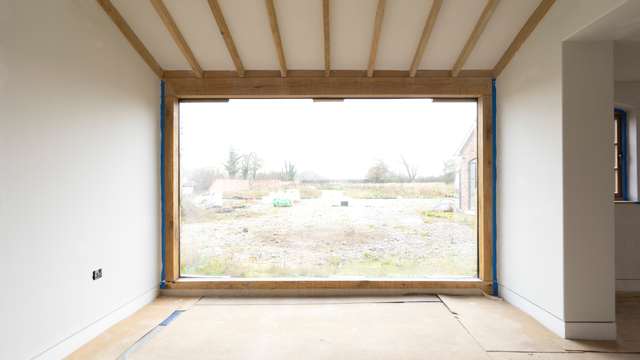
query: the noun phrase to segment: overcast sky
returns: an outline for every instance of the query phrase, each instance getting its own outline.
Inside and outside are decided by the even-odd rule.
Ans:
[[[442,174],[444,162],[452,157],[476,125],[476,103],[433,103],[430,99],[348,100],[341,102],[315,102],[301,99],[281,100],[238,100],[226,102],[202,102],[182,103],[180,107],[181,135],[180,141],[182,170],[187,171],[203,167],[215,167],[224,173],[224,165],[231,147],[240,153],[255,152],[264,162],[261,172],[281,171],[284,161],[294,161],[300,173],[312,172],[328,179],[364,179],[367,171],[377,160],[382,160],[393,170],[404,174],[401,157],[418,166],[418,176],[430,176]]]

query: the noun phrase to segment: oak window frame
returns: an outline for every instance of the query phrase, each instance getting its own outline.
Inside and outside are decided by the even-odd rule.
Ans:
[[[320,75],[302,73],[284,78],[259,74],[240,78],[230,73],[206,73],[203,78],[180,76],[165,78],[163,135],[164,139],[164,192],[165,198],[164,229],[164,285],[170,289],[260,290],[363,289],[430,289],[437,290],[460,289],[478,289],[490,294],[493,283],[492,273],[494,256],[492,252],[493,174],[492,84],[490,77],[470,77],[428,76],[411,78],[398,76],[366,77],[359,73],[328,77]],[[477,103],[477,159],[478,273],[475,279],[444,278],[440,279],[313,279],[283,278],[237,279],[186,278],[180,276],[180,246],[179,105],[180,101],[218,101],[233,98],[258,98],[262,99],[305,98],[319,99],[370,98],[382,99],[397,98],[431,98],[435,101],[454,101],[462,99],[474,99]]]

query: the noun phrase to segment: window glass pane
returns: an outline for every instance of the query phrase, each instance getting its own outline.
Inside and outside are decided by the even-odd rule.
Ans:
[[[180,160],[181,196],[180,251],[182,276],[209,276],[243,278],[270,277],[422,277],[477,276],[477,184],[476,102],[434,103],[428,99],[390,100],[346,100],[342,102],[314,102],[310,100],[231,100],[227,103],[186,102],[180,104]]]
[[[614,195],[617,200],[623,197],[622,190],[621,162],[622,154],[621,152],[622,148],[622,129],[621,122],[622,120],[619,113],[615,111],[614,116],[614,182]]]

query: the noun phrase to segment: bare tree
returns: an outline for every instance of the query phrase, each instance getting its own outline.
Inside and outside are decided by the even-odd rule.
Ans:
[[[240,160],[240,171],[241,175],[244,180],[247,180],[249,176],[252,159],[254,155],[254,153],[245,153],[247,154],[243,154]]]
[[[444,165],[442,179],[445,183],[453,183],[455,180],[456,173],[458,172],[458,165],[456,160],[455,159],[451,159],[444,162]]]
[[[377,183],[381,183],[385,181],[389,178],[390,173],[391,173],[386,164],[382,160],[378,160],[367,172],[367,180],[371,182]]]
[[[293,181],[295,180],[295,177],[297,173],[296,165],[289,161],[285,161],[282,173],[282,177],[284,180]]]
[[[262,166],[262,161],[254,152],[251,161],[249,165],[249,172],[252,179],[252,180],[256,180],[256,175]]]
[[[229,178],[235,178],[235,177],[239,170],[238,167],[238,163],[241,157],[232,147],[229,151],[227,160],[224,166],[229,176]]]
[[[240,161],[240,173],[243,179],[246,180],[250,178],[253,180],[255,180],[257,172],[262,166],[262,160],[258,157],[256,153],[251,152],[242,155]]]
[[[409,182],[414,182],[417,176],[418,168],[416,165],[409,164],[408,162],[402,154],[401,157]]]
[[[194,187],[195,191],[200,192],[204,191],[209,189],[215,178],[221,175],[214,169],[205,168],[201,168],[194,171],[191,178],[194,183]]]

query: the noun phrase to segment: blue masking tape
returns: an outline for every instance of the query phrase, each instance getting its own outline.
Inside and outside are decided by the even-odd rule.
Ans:
[[[497,141],[496,136],[497,132],[496,130],[497,120],[496,116],[497,110],[496,80],[494,78],[492,81],[492,255],[492,276],[493,280],[492,287],[492,292],[494,296],[498,296],[497,262],[497,206],[496,202],[497,196],[497,166],[496,162],[497,158]]]
[[[162,289],[166,288],[165,271],[165,254],[166,250],[165,246],[166,238],[166,219],[165,215],[166,211],[165,204],[166,200],[165,195],[165,141],[164,137],[165,121],[165,116],[164,111],[165,103],[164,99],[165,95],[165,85],[164,80],[161,80],[160,87],[161,98],[160,101],[160,131],[161,135],[160,148],[160,171],[161,193],[161,221],[162,225],[161,230],[162,234],[161,249],[161,277],[160,288]]]

